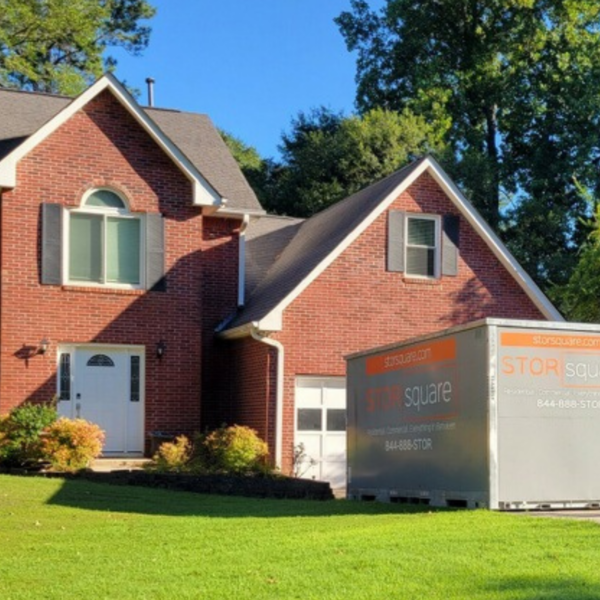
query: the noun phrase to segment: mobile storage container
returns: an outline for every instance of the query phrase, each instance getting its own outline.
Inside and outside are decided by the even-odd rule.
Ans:
[[[348,440],[348,498],[416,502],[440,506],[487,507],[497,509],[568,508],[600,508],[600,326],[583,324],[486,319],[393,345],[347,356]]]

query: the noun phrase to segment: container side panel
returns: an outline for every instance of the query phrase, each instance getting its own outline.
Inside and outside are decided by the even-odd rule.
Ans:
[[[600,500],[600,478],[597,473],[600,459],[600,334],[592,332],[578,332],[509,328],[499,328],[498,343],[499,368],[498,379],[498,409],[499,501],[506,503],[596,502]]]
[[[487,500],[489,475],[488,469],[487,412],[487,351],[485,326],[413,345],[403,345],[377,353],[350,359],[348,365],[348,442],[350,475],[349,494],[360,494],[360,490],[387,490],[392,494],[402,495],[407,490],[431,497],[475,497],[484,504]]]

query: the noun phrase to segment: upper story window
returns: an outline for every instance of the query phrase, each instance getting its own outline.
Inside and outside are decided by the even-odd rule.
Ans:
[[[405,220],[406,225],[405,240],[406,245],[405,252],[405,273],[409,276],[433,278],[437,277],[439,273],[439,216],[408,216]]]
[[[96,190],[87,196],[79,209],[72,210],[68,214],[68,282],[138,287],[143,286],[142,267],[142,216],[130,213],[124,200],[117,194],[109,190]]]
[[[453,215],[435,215],[391,210],[388,214],[388,246],[387,267],[389,271],[403,272],[406,278],[423,279],[437,279],[443,276],[456,276],[458,272],[459,232],[460,217]]]
[[[127,289],[150,289],[158,291],[166,291],[165,275],[164,220],[159,213],[132,213],[125,198],[110,189],[96,189],[84,196],[78,208],[67,208],[60,204],[42,204],[42,242],[41,283],[51,285],[73,285]]]

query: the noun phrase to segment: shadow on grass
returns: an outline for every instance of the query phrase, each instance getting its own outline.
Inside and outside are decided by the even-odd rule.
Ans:
[[[589,580],[584,580],[577,577],[571,577],[566,574],[562,578],[550,578],[546,576],[531,576],[507,577],[490,584],[486,591],[503,594],[503,597],[523,600],[598,600],[600,596],[600,583],[590,584]]]
[[[64,480],[59,490],[48,500],[48,504],[77,508],[85,510],[119,512],[171,516],[199,516],[221,518],[234,518],[251,517],[258,518],[332,516],[346,515],[417,514],[453,510],[451,509],[434,509],[422,506],[336,500],[323,501],[309,500],[269,499],[214,495],[121,485],[113,485],[90,482],[82,480]]]

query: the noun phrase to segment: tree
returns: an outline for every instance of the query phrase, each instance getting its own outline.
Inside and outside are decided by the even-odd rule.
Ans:
[[[578,254],[578,262],[565,286],[556,286],[551,291],[551,296],[568,320],[582,322],[600,323],[600,278],[599,274],[600,260],[600,208],[597,204],[592,219],[584,221],[584,226],[588,232],[588,236],[582,245]]]
[[[423,118],[416,116],[407,110],[400,114],[382,109],[375,109],[362,116],[345,117],[340,113],[322,107],[309,113],[300,113],[292,123],[291,131],[283,135],[281,149],[283,162],[279,165],[271,164],[268,178],[270,190],[266,195],[265,208],[273,212],[306,218],[398,169],[417,156],[441,149],[441,134],[428,125]]]
[[[255,148],[246,144],[242,140],[235,136],[222,130],[218,130],[220,134],[237,163],[249,184],[255,193],[260,203],[264,206],[270,206],[271,197],[273,196],[281,166],[272,159],[263,159]]]
[[[110,56],[104,57],[105,50],[112,47],[120,47],[134,54],[141,52],[148,44],[150,29],[139,22],[153,17],[155,10],[146,0],[0,0],[0,85],[30,90],[74,95],[80,92],[106,70],[113,69],[117,61]]]
[[[449,123],[447,140],[454,157],[445,164],[489,223],[503,234],[516,255],[539,283],[566,281],[578,242],[577,216],[585,208],[572,181],[575,177],[591,191],[600,187],[598,127],[600,119],[600,5],[593,0],[426,0],[390,0],[378,15],[370,9],[366,0],[352,0],[352,11],[342,13],[336,20],[350,50],[357,52],[357,105],[362,112],[381,106],[396,110],[410,109],[431,123]]]

